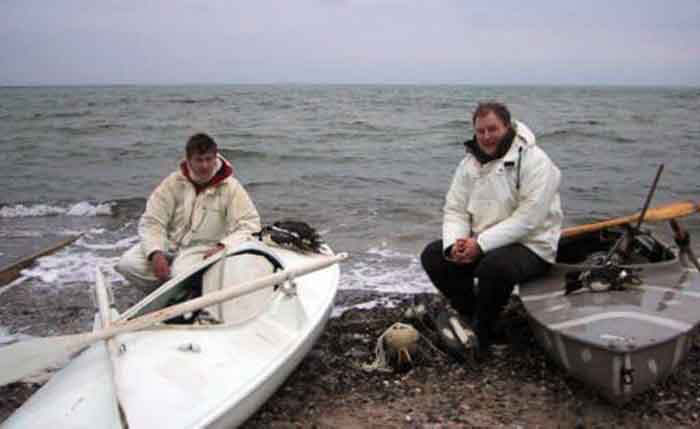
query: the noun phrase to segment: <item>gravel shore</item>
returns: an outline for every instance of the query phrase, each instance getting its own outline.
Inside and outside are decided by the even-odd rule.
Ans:
[[[700,420],[700,341],[696,337],[688,359],[675,374],[622,407],[610,404],[548,360],[530,333],[525,318],[507,320],[508,343],[493,350],[487,362],[471,366],[456,363],[444,354],[424,347],[411,370],[400,373],[363,370],[362,365],[373,361],[376,340],[386,328],[401,318],[409,296],[382,296],[397,305],[391,308],[353,309],[330,321],[314,348],[288,380],[243,427],[248,428],[274,427],[544,427],[602,428],[607,427],[698,427]],[[32,335],[51,335],[80,332],[90,326],[94,312],[85,291],[32,293],[18,287],[4,295],[0,309],[0,325]],[[40,383],[14,383],[0,388],[0,421],[4,420],[39,387]],[[121,310],[140,297],[135,293],[118,297],[118,306]],[[378,297],[345,292],[344,303]],[[434,303],[439,297],[429,294],[426,298]]]

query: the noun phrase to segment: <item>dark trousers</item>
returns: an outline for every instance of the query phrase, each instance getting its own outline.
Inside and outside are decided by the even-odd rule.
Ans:
[[[507,303],[515,285],[529,280],[545,273],[551,265],[526,247],[520,244],[514,244],[495,249],[484,254],[475,262],[468,264],[458,264],[444,258],[442,239],[428,244],[421,255],[421,261],[424,269],[432,282],[448,300],[453,308],[470,321],[481,346],[487,346],[490,342],[492,322]],[[478,284],[475,288],[474,278],[478,278]]]

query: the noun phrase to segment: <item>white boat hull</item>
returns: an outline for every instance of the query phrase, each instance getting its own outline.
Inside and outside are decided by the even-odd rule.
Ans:
[[[56,375],[5,422],[3,427],[66,428],[109,427],[160,428],[234,427],[245,421],[269,398],[307,354],[322,331],[332,309],[339,278],[339,267],[335,265],[297,278],[295,294],[280,288],[270,295],[269,302],[253,317],[237,324],[203,325],[160,325],[151,329],[118,335],[116,341],[120,350],[117,356],[113,376],[108,351],[103,342],[90,347]],[[272,250],[287,269],[320,256],[301,254],[278,248]],[[125,312],[123,318],[135,315],[145,306],[138,304]]]

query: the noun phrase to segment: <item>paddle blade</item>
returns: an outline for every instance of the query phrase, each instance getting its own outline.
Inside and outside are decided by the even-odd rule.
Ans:
[[[14,382],[60,362],[70,359],[73,354],[91,343],[93,335],[89,333],[87,334],[71,335],[55,337],[46,337],[27,340],[0,347],[0,386]]]
[[[654,222],[661,221],[687,216],[700,210],[700,205],[690,201],[684,201],[657,207],[652,209],[649,209],[644,219],[646,221]]]

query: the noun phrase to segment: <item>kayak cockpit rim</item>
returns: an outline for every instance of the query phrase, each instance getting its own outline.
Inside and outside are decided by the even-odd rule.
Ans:
[[[274,272],[285,269],[282,259],[268,247],[260,244],[256,241],[250,241],[232,249],[227,249],[222,253],[213,256],[203,261],[164,283],[140,301],[122,313],[118,320],[125,321],[166,307],[173,304],[172,300],[193,286],[194,282],[201,281],[201,277],[205,271],[221,260],[239,255],[250,254],[261,256],[268,260],[274,268]],[[274,285],[276,293],[280,285]]]

